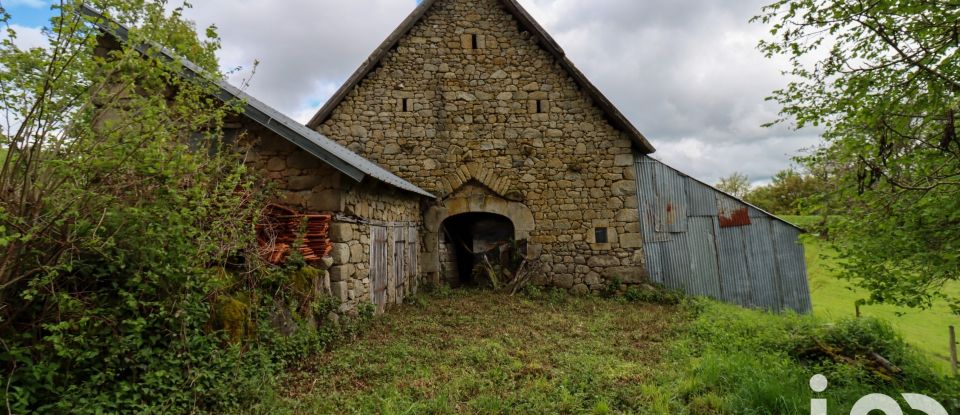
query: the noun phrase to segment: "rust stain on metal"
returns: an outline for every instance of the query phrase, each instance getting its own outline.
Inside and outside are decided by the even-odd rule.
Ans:
[[[719,216],[720,228],[726,228],[744,226],[748,226],[752,223],[750,218],[748,209],[746,207],[742,207],[730,212],[720,212]]]

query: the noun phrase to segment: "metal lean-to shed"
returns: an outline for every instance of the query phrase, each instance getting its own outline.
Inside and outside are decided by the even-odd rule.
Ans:
[[[652,281],[694,296],[704,296],[739,305],[779,312],[787,309],[806,314],[812,310],[803,248],[798,239],[803,230],[774,216],[645,155],[637,154],[636,159],[639,207],[648,271]]]

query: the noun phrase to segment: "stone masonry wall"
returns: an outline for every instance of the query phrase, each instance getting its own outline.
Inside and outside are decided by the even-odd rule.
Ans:
[[[397,275],[392,273],[397,257],[395,228],[420,230],[419,199],[414,196],[391,189],[381,185],[364,183],[343,195],[344,207],[343,214],[334,224],[330,235],[335,245],[331,254],[334,264],[330,271],[333,294],[342,301],[344,311],[351,311],[359,303],[372,301],[371,227],[376,226],[386,228],[387,237],[386,241],[387,261],[382,267],[388,272],[384,275],[388,289],[384,299],[386,304],[395,304],[402,301],[402,294],[397,292]],[[409,278],[401,289],[406,293],[416,292],[418,278]],[[419,268],[414,273],[419,276]],[[420,245],[417,240],[417,252]]]
[[[310,212],[336,212],[342,210],[342,198],[341,183],[344,179],[340,172],[283,138],[254,123],[243,123],[242,139],[250,146],[246,156],[248,167],[267,181],[262,186],[272,186],[279,191],[279,203],[300,210]]]
[[[497,0],[440,0],[368,77],[347,98],[318,130],[410,181],[444,198],[473,179],[500,196],[525,204],[533,213],[535,225],[528,242],[543,246],[541,260],[552,284],[577,291],[600,290],[606,279],[617,278],[629,283],[645,278],[636,196],[636,187],[631,140],[608,123],[601,112],[548,53],[539,47]],[[597,244],[594,239],[596,227],[608,228],[609,243]],[[435,249],[428,260],[440,262]]]
[[[263,186],[273,186],[278,192],[278,203],[306,212],[314,213],[327,212],[335,214],[335,221],[329,234],[335,246],[326,262],[329,266],[330,294],[341,301],[341,312],[355,312],[359,304],[371,302],[371,285],[370,232],[371,226],[402,227],[417,226],[420,222],[420,206],[419,197],[367,179],[362,183],[357,184],[334,169],[286,140],[259,126],[243,123],[243,138],[250,147],[246,155],[248,167],[265,179]],[[397,303],[396,280],[387,275],[388,285],[394,288],[388,292],[388,301]],[[407,293],[416,289],[416,279],[406,285]],[[395,242],[391,232],[387,247],[393,247]],[[391,270],[393,260],[388,257],[387,270]]]

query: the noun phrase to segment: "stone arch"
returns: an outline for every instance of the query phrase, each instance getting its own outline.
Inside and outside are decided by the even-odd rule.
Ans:
[[[440,233],[441,227],[445,220],[451,217],[467,213],[489,213],[502,216],[510,220],[514,227],[514,232],[516,240],[528,240],[535,228],[535,220],[532,211],[523,203],[509,200],[492,193],[495,189],[490,189],[486,186],[471,186],[469,182],[457,188],[458,192],[451,195],[439,205],[431,206],[424,215],[424,233],[423,271],[433,283],[440,283],[440,261]],[[540,252],[540,246],[530,244],[527,249],[529,255],[538,256]],[[467,191],[471,187],[475,192]]]
[[[441,180],[443,188],[443,195],[451,195],[465,185],[472,181],[478,182],[497,195],[504,197],[510,192],[513,184],[511,179],[505,175],[499,174],[494,169],[488,169],[478,162],[472,162],[461,165],[452,173],[448,175]]]

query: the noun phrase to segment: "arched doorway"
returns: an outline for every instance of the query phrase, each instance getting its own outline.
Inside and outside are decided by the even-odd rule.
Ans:
[[[514,225],[510,219],[502,215],[485,212],[467,212],[448,217],[442,222],[440,232],[440,247],[441,267],[444,279],[453,285],[462,286],[476,286],[482,283],[475,278],[474,269],[485,256],[491,264],[503,264],[510,260],[509,254],[514,247],[516,238]]]

